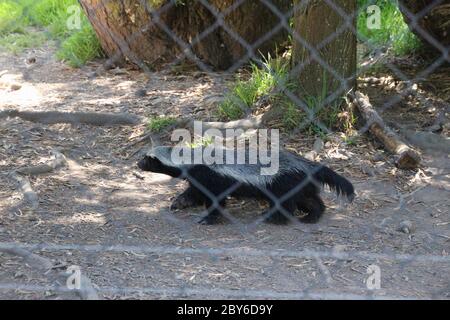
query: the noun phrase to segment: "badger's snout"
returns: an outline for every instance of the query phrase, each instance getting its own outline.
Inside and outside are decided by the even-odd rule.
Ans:
[[[141,160],[137,163],[138,168],[145,171],[148,166],[148,162],[146,158],[145,158]]]

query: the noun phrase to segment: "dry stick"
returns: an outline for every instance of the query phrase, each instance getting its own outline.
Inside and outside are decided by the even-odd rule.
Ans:
[[[43,257],[21,248],[9,248],[1,249],[0,247],[0,252],[3,252],[7,254],[17,256],[23,259],[24,262],[30,266],[38,270],[47,276],[54,266],[53,262],[47,258]],[[80,276],[80,289],[72,290],[79,295],[81,299],[86,300],[101,300],[97,292],[93,286],[89,278],[88,278],[82,274]],[[65,273],[60,273],[56,275],[64,279],[68,278],[69,274]]]
[[[19,174],[33,175],[37,175],[42,174],[49,173],[53,171],[66,165],[67,163],[65,156],[59,152],[55,150],[51,151],[55,157],[54,159],[49,162],[48,163],[35,166],[25,167],[17,169],[16,172],[21,173]]]
[[[263,117],[261,116],[254,116],[256,117],[252,117],[244,119],[234,121],[226,122],[207,122],[203,123],[203,128],[204,130],[211,129],[217,129],[221,130],[232,129],[241,129],[245,130],[252,129],[256,129],[260,127],[262,123]]]
[[[201,122],[202,128],[204,130],[212,129],[216,129],[222,131],[229,129],[241,129],[246,130],[257,129],[262,126],[263,120],[263,115],[253,116],[243,119],[233,121],[225,122]],[[186,128],[192,130],[194,127],[194,120],[186,119],[182,119],[178,121],[172,126],[168,127],[165,131],[169,131],[175,128]]]
[[[380,140],[388,151],[396,155],[397,155],[396,166],[401,169],[412,169],[417,168],[421,160],[419,153],[407,145],[399,138],[397,134],[388,127],[387,127],[382,119],[378,114],[371,104],[369,98],[365,95],[358,91],[355,94],[355,104],[368,125],[369,130],[374,136]]]
[[[59,151],[53,150],[52,152],[56,158],[46,164],[22,168],[12,173],[12,177],[19,183],[19,187],[23,194],[25,201],[30,203],[33,210],[37,209],[39,205],[38,197],[32,188],[28,178],[20,174],[36,175],[41,174],[48,173],[67,164],[65,157]],[[23,249],[17,248],[0,250],[9,254],[18,256],[24,259],[25,263],[39,270],[45,274],[53,268],[53,264],[50,260]],[[80,289],[74,290],[82,299],[91,300],[98,300],[99,298],[97,293],[93,287],[91,281],[83,275],[80,275]],[[58,275],[61,277],[67,278],[67,274],[62,273]]]
[[[226,122],[201,122],[203,131],[210,129],[216,129],[222,132],[222,137],[227,129],[234,129],[251,130],[260,128],[270,118],[265,115],[260,115],[256,116],[251,116],[244,119]],[[182,118],[174,123],[174,124],[165,128],[163,132],[158,134],[150,132],[146,132],[134,141],[127,145],[124,149],[125,150],[150,139],[152,148],[153,147],[160,145],[160,139],[163,134],[173,130],[182,128],[192,130],[194,129],[194,120],[185,118]],[[138,148],[126,158],[129,159],[138,153],[144,148]],[[255,104],[256,105],[264,104],[267,97],[266,96],[259,99]]]
[[[57,124],[61,123],[76,124],[85,124],[97,126],[131,125],[136,125],[142,121],[141,117],[125,113],[112,114],[108,113],[78,112],[68,112],[48,111],[44,112],[20,111],[14,109],[8,110],[0,111],[0,119],[10,117],[18,117],[24,120],[34,122],[46,124]]]
[[[201,122],[203,131],[210,129],[216,129],[222,132],[222,135],[226,129],[240,129],[247,130],[256,129],[260,127],[263,122],[263,116],[256,116],[234,121],[226,122]],[[134,141],[125,147],[124,150],[128,149],[138,144],[151,139],[151,146],[154,147],[160,145],[160,139],[162,134],[169,132],[173,130],[183,128],[193,130],[194,126],[194,120],[188,119],[180,119],[174,124],[164,129],[164,132],[159,134],[150,132],[146,132]],[[139,148],[128,156],[128,160],[134,156],[144,148]]]
[[[11,177],[18,183],[18,187],[24,195],[24,202],[30,205],[32,210],[36,210],[39,205],[39,200],[36,192],[32,189],[31,184],[29,180],[25,175],[36,175],[48,173],[54,171],[54,170],[66,165],[66,160],[64,156],[59,151],[53,150],[52,152],[56,158],[46,164],[21,168],[11,173]]]
[[[24,202],[29,203],[32,209],[33,210],[37,209],[39,205],[39,200],[37,195],[32,188],[29,179],[26,177],[22,176],[16,172],[12,172],[11,177],[18,183],[18,187],[21,191],[24,197]]]

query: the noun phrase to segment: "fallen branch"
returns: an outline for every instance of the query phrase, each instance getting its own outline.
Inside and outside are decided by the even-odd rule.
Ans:
[[[7,254],[17,256],[23,259],[24,262],[31,267],[36,269],[44,275],[48,277],[50,276],[50,271],[54,269],[54,265],[52,261],[47,258],[40,256],[29,251],[21,248],[0,248],[0,252],[3,252]],[[79,295],[81,299],[86,300],[101,300],[97,292],[93,286],[89,278],[88,278],[82,274],[80,276],[80,289],[74,289],[73,291]],[[59,273],[55,276],[65,279],[68,279],[69,274],[62,272],[64,273]]]
[[[37,209],[39,205],[39,200],[37,195],[32,188],[29,179],[26,177],[22,176],[16,172],[12,172],[11,177],[18,183],[18,187],[22,193],[24,197],[24,202],[30,204],[30,205],[32,209],[33,210]]]
[[[203,131],[210,129],[216,129],[222,131],[229,129],[238,129],[247,130],[256,129],[262,126],[263,120],[263,116],[253,116],[243,119],[226,122],[201,122]],[[165,129],[166,132],[179,128],[183,128],[191,130],[195,129],[194,128],[194,120],[188,119],[180,119],[175,124],[170,126]]]
[[[14,109],[8,110],[0,111],[0,119],[10,117],[18,117],[27,121],[45,124],[58,124],[62,123],[73,124],[85,124],[97,126],[131,125],[135,125],[141,122],[141,118],[134,115],[123,113],[114,114],[106,113],[82,112],[68,112],[48,111],[44,112],[24,111],[20,111]]]
[[[16,171],[21,174],[30,175],[38,175],[52,172],[53,171],[66,165],[67,161],[63,154],[57,151],[52,151],[53,155],[54,153],[55,158],[49,162],[48,163],[35,166],[25,167],[17,169]]]
[[[371,104],[369,98],[365,95],[358,91],[355,94],[354,102],[366,122],[371,134],[378,138],[388,151],[396,155],[397,155],[396,166],[401,169],[412,169],[417,168],[421,161],[419,153],[407,145],[399,138],[397,134],[388,127],[387,127],[382,119],[378,114]]]
[[[234,121],[226,122],[204,122],[203,125],[203,130],[212,129],[224,130],[229,129],[244,129],[242,130],[256,129],[260,127],[262,123],[262,116],[254,116],[256,117],[251,117],[244,119]]]
[[[46,258],[42,257],[24,249],[20,248],[0,248],[0,252],[3,252],[8,254],[17,256],[23,259],[24,262],[34,268],[44,273],[45,273],[52,269],[53,265],[52,261]]]

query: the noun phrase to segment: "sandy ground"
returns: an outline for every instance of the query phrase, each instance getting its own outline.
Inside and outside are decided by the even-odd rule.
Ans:
[[[43,125],[9,118],[0,120],[0,243],[20,245],[42,244],[41,248],[29,250],[53,263],[51,271],[41,272],[17,256],[0,253],[0,299],[79,299],[75,292],[62,292],[56,287],[65,285],[65,280],[51,276],[75,265],[90,279],[99,296],[106,299],[153,298],[368,298],[450,298],[450,201],[449,160],[446,154],[423,154],[423,165],[419,171],[398,171],[393,164],[393,159],[368,137],[360,136],[354,145],[343,144],[337,133],[320,153],[318,159],[349,178],[355,185],[358,195],[353,204],[341,203],[326,191],[327,215],[316,225],[291,224],[287,227],[254,222],[259,218],[260,203],[232,201],[228,210],[238,221],[212,226],[197,225],[202,209],[169,212],[170,200],[183,189],[184,184],[161,175],[141,173],[136,170],[136,148],[129,144],[144,131],[144,127],[93,127],[85,125]],[[16,56],[0,53],[0,109],[114,112],[126,112],[142,116],[159,115],[189,116],[209,120],[211,107],[224,92],[229,75],[192,73],[182,76],[165,73],[144,74],[130,70],[111,71],[92,77],[100,63],[92,63],[80,69],[72,69],[53,59],[54,49],[50,46]],[[15,168],[47,162],[55,148],[66,156],[68,165],[54,172],[29,178],[31,186],[38,196],[39,206],[33,210],[23,202],[23,194],[10,174]],[[311,149],[315,138],[298,135],[286,138],[286,144],[303,154]],[[381,289],[367,289],[368,268],[372,265],[379,266],[381,274]],[[37,59],[30,66],[25,60],[31,56]],[[147,91],[143,98],[136,93],[142,89]]]

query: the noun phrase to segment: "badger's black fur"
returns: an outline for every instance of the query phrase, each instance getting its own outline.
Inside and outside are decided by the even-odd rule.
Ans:
[[[279,171],[273,176],[260,176],[261,165],[239,164],[217,164],[207,165],[201,164],[183,165],[175,164],[171,159],[172,147],[156,147],[137,164],[141,170],[165,174],[173,177],[185,179],[189,182],[189,187],[182,194],[177,197],[172,205],[172,209],[179,209],[197,205],[205,205],[209,213],[198,223],[207,224],[214,224],[221,214],[221,208],[225,208],[225,200],[227,196],[264,199],[270,203],[270,209],[263,213],[267,222],[281,224],[292,220],[296,208],[306,214],[299,220],[305,223],[313,223],[317,222],[325,210],[325,206],[319,195],[321,185],[326,184],[340,195],[346,195],[351,202],[354,196],[354,189],[352,184],[346,179],[327,167],[283,150],[279,154]]]

